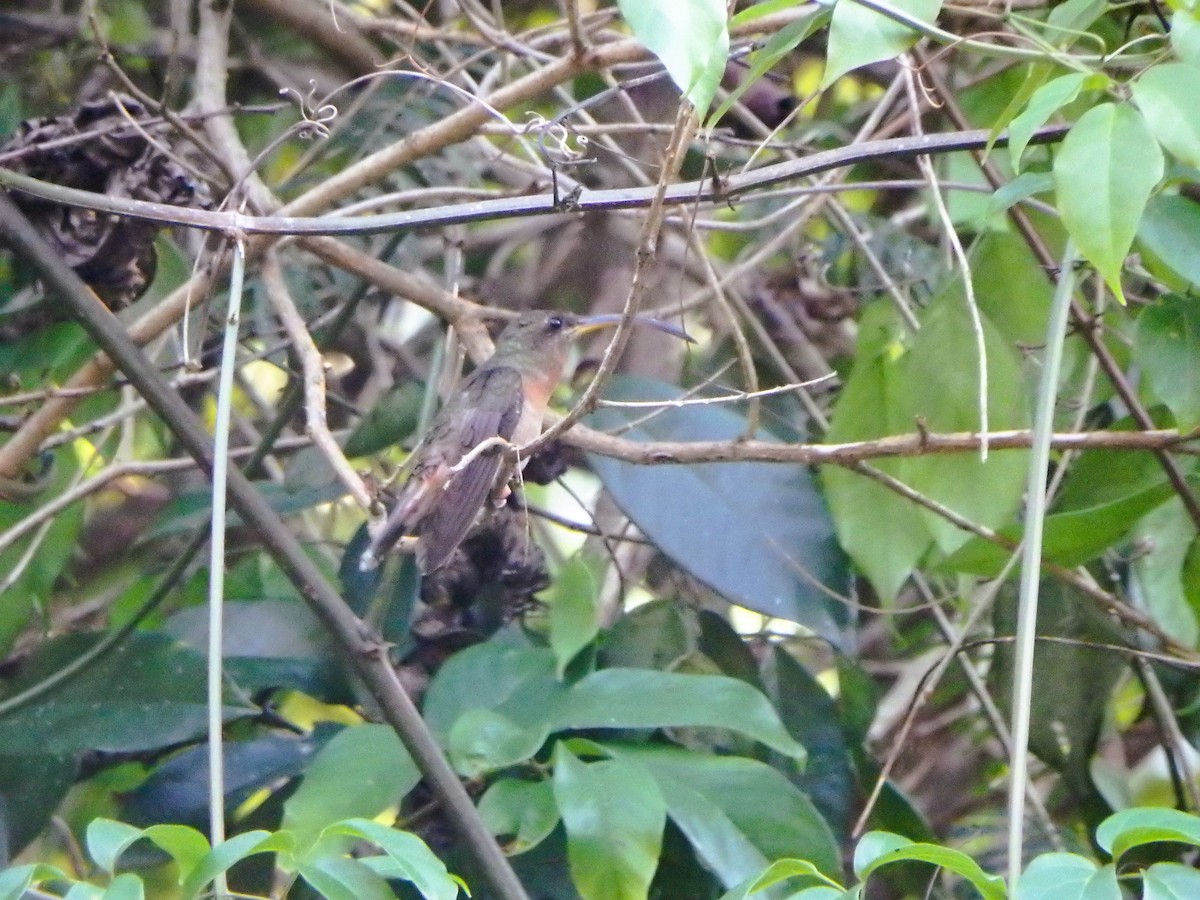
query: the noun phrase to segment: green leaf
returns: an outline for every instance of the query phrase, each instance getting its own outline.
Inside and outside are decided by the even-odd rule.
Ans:
[[[285,832],[271,833],[260,829],[235,835],[214,848],[199,861],[183,880],[182,895],[188,899],[196,897],[220,874],[229,870],[232,866],[253,855],[270,852],[291,852],[296,848],[293,836]],[[181,874],[186,871],[181,865]]]
[[[828,439],[831,444],[912,432],[919,420],[935,431],[978,431],[980,420],[976,345],[961,283],[950,283],[923,314],[921,331],[906,344],[895,315],[885,303],[868,309],[860,326],[860,344],[851,376],[836,406]],[[830,504],[842,543],[885,601],[890,601],[931,543],[949,553],[970,539],[968,535],[939,516],[923,510],[863,476],[827,467],[824,472]],[[914,489],[974,521],[995,528],[1010,520],[1022,494],[1026,453],[993,453],[985,463],[975,454],[877,461],[876,466]],[[992,429],[1022,427],[1028,422],[1019,361],[1000,333],[983,318],[984,343],[987,350],[989,424]]]
[[[909,49],[920,35],[913,29],[851,0],[837,0],[830,24],[826,68],[821,84],[822,91],[842,75],[854,69],[880,61],[893,59]],[[888,5],[928,24],[935,22],[941,7],[941,0],[894,0]]]
[[[348,835],[371,841],[384,851],[385,857],[376,857],[366,862],[374,871],[390,879],[398,878],[411,882],[428,900],[454,900],[458,895],[458,883],[448,872],[445,866],[421,839],[415,835],[365,819],[352,819],[330,826],[326,833],[332,835]]]
[[[1138,316],[1134,344],[1134,360],[1145,372],[1154,393],[1172,412],[1181,431],[1188,431],[1200,423],[1200,299],[1173,294],[1167,294],[1144,308]]]
[[[1029,750],[1062,776],[1061,789],[1085,821],[1097,822],[1109,811],[1092,778],[1092,763],[1105,723],[1111,720],[1111,694],[1129,668],[1128,656],[1108,650],[1104,645],[1126,646],[1131,640],[1098,607],[1080,592],[1056,580],[1047,578],[1041,582],[1035,633],[1055,640],[1039,641],[1033,661],[1033,684],[1053,686],[1053,690],[1036,690],[1031,700]],[[987,679],[1003,715],[1008,715],[1016,662],[1012,642],[998,642]],[[996,599],[992,633],[1005,637],[1015,633],[1018,605],[1015,588],[1004,589]]]
[[[1065,226],[1083,256],[1097,268],[1119,300],[1125,302],[1120,280],[1122,267],[1151,192],[1163,177],[1162,151],[1141,114],[1131,106],[1103,103],[1092,108],[1079,119],[1067,134],[1055,159],[1054,168],[1058,204]]]
[[[805,746],[808,756],[804,774],[791,778],[810,798],[839,837],[847,836],[859,809],[860,777],[856,775],[837,703],[822,684],[782,646],[776,646],[763,662],[763,677],[769,694],[791,734]],[[849,676],[839,679],[839,701],[845,703],[854,692]]]
[[[1160,862],[1152,865],[1142,873],[1143,900],[1193,900],[1200,895],[1200,871],[1190,866],[1167,862]]]
[[[507,855],[517,855],[535,847],[548,837],[561,819],[554,801],[553,788],[549,781],[521,781],[514,779],[503,779],[490,786],[479,802],[478,809],[481,817],[491,832],[498,837],[508,836],[512,839],[504,846]]]
[[[1144,250],[1148,250],[1179,277],[1192,284],[1200,284],[1200,205],[1185,197],[1177,195],[1161,195],[1151,200],[1147,207],[1138,231],[1138,239]]]
[[[87,882],[76,882],[70,886],[62,900],[101,900],[106,892],[101,888]]]
[[[1141,111],[1150,130],[1162,145],[1181,162],[1194,168],[1200,167],[1200,118],[1196,106],[1196,97],[1200,95],[1200,69],[1183,63],[1168,63],[1153,66],[1134,82],[1132,89],[1133,100]]]
[[[599,586],[588,559],[581,553],[572,557],[560,570],[548,596],[542,595],[549,608],[550,645],[555,655],[557,676],[562,679],[568,665],[582,649],[592,643],[600,631],[598,598]]]
[[[1105,819],[1096,830],[1096,843],[1117,861],[1130,849],[1146,844],[1158,842],[1174,842],[1200,846],[1200,817],[1169,808],[1132,808],[1117,812]]]
[[[990,232],[977,242],[971,257],[974,290],[980,311],[1011,347],[1022,345],[1039,345],[1044,339],[1048,312],[1053,295],[1053,285],[1024,240],[1014,233]],[[1053,181],[1049,173],[1027,173],[1004,187],[1011,187],[1026,178],[1042,178]]]
[[[731,26],[738,27],[749,24],[765,16],[793,9],[799,5],[797,0],[763,0],[763,2],[754,3],[737,12],[730,21]]]
[[[954,282],[937,296],[921,317],[921,328],[901,362],[901,376],[896,387],[894,416],[904,417],[904,431],[911,431],[918,420],[935,432],[979,431],[980,421],[977,350],[965,293],[960,283]],[[898,462],[899,478],[922,494],[987,527],[996,528],[1010,521],[1023,495],[1028,454],[1005,451],[982,461],[977,453],[905,458]],[[991,430],[1027,427],[1028,423],[1024,385],[1016,353],[985,317],[982,324],[987,358],[989,423]],[[934,512],[920,510],[926,530],[943,553],[950,553],[970,539],[970,535]]]
[[[1121,900],[1122,896],[1113,866],[1099,867],[1092,861],[1072,853],[1048,852],[1034,858],[1020,878],[1018,884],[1018,893],[1022,900]]]
[[[42,863],[36,863],[11,867],[0,872],[0,900],[22,900],[30,887],[38,885],[46,881],[69,881],[68,876],[58,868]]]
[[[359,860],[338,855],[323,855],[303,862],[299,869],[300,876],[312,886],[320,895],[328,900],[395,900],[395,893],[383,878]]]
[[[836,644],[848,619],[845,605],[829,597],[849,591],[848,565],[834,537],[832,524],[813,477],[805,467],[754,463],[718,463],[672,466],[638,465],[592,454],[588,461],[621,508],[672,561],[732,602],[769,616],[798,621]],[[603,408],[588,418],[588,424],[601,429],[632,427],[622,435],[636,441],[729,441],[746,433],[746,419],[724,406],[692,406],[662,408],[647,418],[645,409]],[[678,387],[643,378],[613,378],[605,399],[628,401],[674,401],[683,395]]]
[[[400,443],[411,435],[418,426],[424,391],[423,387],[416,381],[407,381],[395,386],[380,396],[360,419],[344,444],[344,451],[347,457],[354,458],[379,452]]]
[[[1066,49],[1073,45],[1103,14],[1106,8],[1106,0],[1066,0],[1051,9],[1046,21],[1046,30],[1051,40],[1061,49]]]
[[[767,698],[759,691],[742,681],[725,676],[681,674],[649,670],[613,668],[592,673],[573,686],[555,710],[552,719],[552,729],[703,727],[719,727],[741,732],[790,757],[803,761],[805,750],[787,732]]]
[[[500,713],[524,729],[550,724],[568,688],[555,677],[555,660],[552,651],[507,645],[496,642],[484,642],[457,653],[439,669],[427,691],[423,711],[428,724],[443,745],[447,744],[452,727],[463,713],[472,709],[487,709]]]
[[[1137,520],[1169,499],[1174,493],[1157,463],[1143,455],[1106,451],[1088,451],[1082,455],[1069,476],[1060,499],[1063,510],[1046,517],[1044,524],[1043,557],[1063,565],[1074,566],[1088,562],[1124,538]],[[981,539],[973,539],[943,562],[939,568],[987,576],[998,573],[1011,552]],[[1023,530],[1017,525],[1000,530],[1001,534],[1014,542],[1020,540]]]
[[[1002,878],[988,874],[970,857],[959,851],[934,844],[913,842],[900,836],[884,832],[869,832],[858,842],[854,857],[854,871],[864,881],[879,868],[893,863],[907,861],[926,862],[949,870],[967,879],[986,900],[1004,900],[1008,895]]]
[[[719,806],[690,785],[668,777],[655,777],[665,800],[669,817],[691,845],[698,860],[717,877],[723,886],[731,887],[761,871],[769,861]]]
[[[447,749],[452,763],[458,772],[468,778],[476,778],[487,773],[521,763],[533,757],[545,742],[549,734],[548,727],[524,729],[499,713],[492,710],[476,708],[465,711],[451,727]]]
[[[63,799],[79,777],[78,761],[74,754],[37,752],[13,755],[0,752],[0,826],[5,831],[8,852],[14,856],[38,837],[49,823]]]
[[[1180,7],[1175,10],[1171,18],[1170,41],[1172,47],[1182,61],[1194,66],[1200,66],[1200,21],[1197,17],[1199,10],[1194,8]]]
[[[1037,171],[1023,173],[995,190],[990,199],[983,215],[985,221],[1000,213],[1006,212],[1012,206],[1032,196],[1052,191],[1054,187],[1053,176],[1048,172]],[[1003,233],[993,230],[988,232],[988,236]]]
[[[824,881],[830,881],[819,872],[813,864],[805,860],[782,859],[774,862],[756,878],[752,878],[732,889],[722,896],[719,900],[748,900],[754,895],[793,878],[817,879]],[[803,889],[800,893],[790,895],[789,900],[802,896],[810,900],[821,900],[837,898],[843,895],[844,889],[839,885],[818,885]]]
[[[645,900],[658,863],[667,813],[666,805],[656,782],[643,768],[632,762],[616,759],[584,764],[560,743],[555,751],[553,780],[554,792],[566,831],[569,865],[575,884],[583,900]]]
[[[122,853],[135,842],[143,837],[143,830],[122,822],[103,818],[98,818],[89,823],[85,833],[85,840],[89,856],[101,869],[110,874],[115,873],[117,863]],[[202,853],[209,849],[208,842],[197,832],[204,845]]]
[[[149,826],[142,835],[173,858],[177,865],[181,882],[191,874],[213,851],[206,837],[195,829],[187,826],[171,824]]]
[[[1076,98],[1088,77],[1087,73],[1073,72],[1051,80],[1034,92],[1025,109],[1009,125],[1009,154],[1014,171],[1020,171],[1021,158],[1034,132],[1048,121],[1056,111]]]
[[[686,822],[692,822],[692,831],[705,839],[714,839],[724,832],[724,823],[706,825],[694,821],[702,806],[694,797],[680,793],[686,791],[696,795],[721,812],[731,825],[766,859],[773,860],[796,854],[799,847],[818,870],[830,877],[841,877],[841,856],[837,840],[811,800],[778,770],[760,761],[742,757],[701,754],[668,747],[606,744],[604,748],[617,757],[636,760],[662,785],[672,817],[687,834]],[[715,855],[718,851],[710,846],[707,851]]]
[[[828,22],[831,11],[818,7],[809,15],[791,22],[771,36],[761,48],[754,51],[747,60],[749,67],[736,88],[731,91],[707,120],[707,127],[715,125],[750,88],[800,43]],[[760,4],[750,10],[757,9],[767,4]],[[792,0],[788,0],[789,5],[793,5]]]
[[[420,777],[415,765],[392,728],[379,724],[363,724],[345,728],[313,757],[297,790],[285,801],[282,827],[295,835],[299,852],[303,855],[328,825],[352,816],[373,816],[398,803],[416,784]]]
[[[186,742],[206,733],[207,723],[205,692],[205,661],[203,655],[161,634],[138,632],[61,688],[39,701],[0,719],[0,745],[9,753],[73,753],[83,751],[137,752]],[[20,675],[7,684],[10,693],[16,693],[47,678],[103,638],[100,634],[79,633],[48,640],[27,662]],[[225,720],[258,714],[257,708],[231,690],[226,692]]]
[[[702,117],[706,113],[723,75],[729,48],[726,7],[722,0],[618,0],[618,6],[635,35],[662,61],[672,79]]]
[[[141,878],[133,873],[123,873],[115,877],[103,893],[101,900],[144,900],[145,894],[145,887]]]
[[[885,603],[890,603],[932,542],[917,507],[867,477],[830,465],[820,471],[839,541]],[[892,304],[878,302],[866,307],[859,324],[858,345],[851,374],[837,401],[826,440],[830,443],[853,442],[911,430],[912,420],[906,420],[894,401],[901,375],[899,361],[906,352],[902,325]],[[899,461],[883,459],[875,462],[876,467],[894,477],[899,477]]]
[[[1187,646],[1196,646],[1200,639],[1200,622],[1189,600],[1185,579],[1191,551],[1198,533],[1180,498],[1173,498],[1149,513],[1136,524],[1130,534],[1131,545],[1140,548],[1131,563],[1132,575],[1139,588],[1138,595],[1150,615],[1166,632]]]

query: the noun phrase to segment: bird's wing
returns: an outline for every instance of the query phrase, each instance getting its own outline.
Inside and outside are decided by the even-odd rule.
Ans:
[[[440,495],[419,523],[418,562],[422,572],[432,571],[444,563],[466,536],[497,481],[504,459],[501,446],[482,452],[461,470],[450,474]],[[449,456],[455,457],[452,466],[489,438],[498,437],[508,440],[513,434],[522,411],[523,391],[521,375],[518,370],[505,366],[477,370],[471,378],[480,382],[470,394],[487,399],[466,409],[456,410],[462,439]]]

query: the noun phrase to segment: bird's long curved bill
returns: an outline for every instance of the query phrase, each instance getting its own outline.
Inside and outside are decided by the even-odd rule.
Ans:
[[[598,314],[580,317],[574,327],[575,332],[580,334],[604,328],[614,327],[620,324],[625,318],[622,314]],[[689,343],[695,343],[694,339],[681,328],[670,323],[647,316],[633,316],[628,320],[633,324],[651,327],[681,339]]]

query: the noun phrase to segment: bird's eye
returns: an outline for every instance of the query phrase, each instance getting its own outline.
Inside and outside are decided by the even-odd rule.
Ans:
[[[565,320],[559,316],[552,316],[547,319],[546,324],[547,330],[552,331],[559,331],[565,326]]]

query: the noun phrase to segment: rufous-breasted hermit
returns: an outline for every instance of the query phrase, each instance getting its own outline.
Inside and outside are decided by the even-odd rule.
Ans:
[[[359,562],[362,570],[375,569],[383,555],[404,536],[416,537],[415,553],[420,570],[425,574],[442,566],[465,538],[488,499],[513,474],[506,462],[505,445],[519,447],[535,439],[541,432],[545,408],[563,375],[571,341],[588,332],[617,325],[623,318],[619,315],[580,316],[557,312],[537,311],[522,313],[505,328],[497,340],[494,354],[466,378],[441,408],[415,452],[410,474],[384,524],[372,537]],[[634,316],[631,322],[656,328],[690,341],[681,329],[655,319]]]

